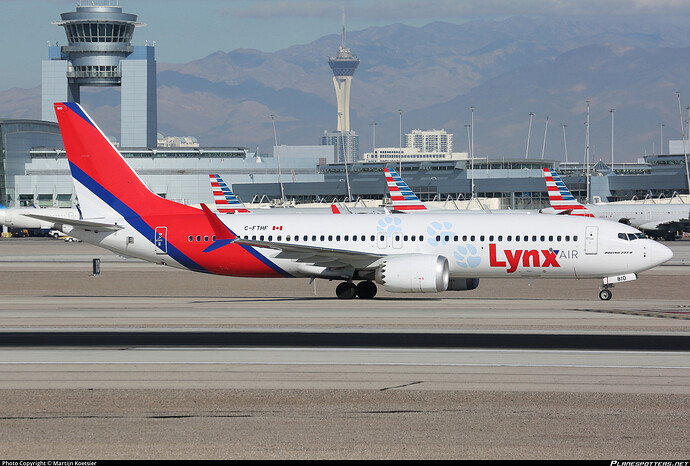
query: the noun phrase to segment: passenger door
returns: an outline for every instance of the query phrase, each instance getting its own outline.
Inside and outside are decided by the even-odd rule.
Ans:
[[[590,226],[586,227],[585,236],[585,253],[591,255],[598,254],[598,227]]]

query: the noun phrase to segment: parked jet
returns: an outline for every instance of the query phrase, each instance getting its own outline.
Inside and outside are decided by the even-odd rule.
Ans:
[[[251,210],[246,207],[223,180],[219,174],[209,174],[216,209],[215,210],[220,213],[251,213]],[[330,204],[330,207],[304,207],[298,208],[294,206],[271,208],[273,207],[254,209],[264,214],[284,214],[289,213],[312,214],[321,214],[330,212],[334,214],[349,213],[360,213],[383,212],[382,208],[355,207],[349,208],[345,206],[341,207],[336,204]]]
[[[85,241],[120,253],[165,265],[201,272],[242,277],[308,277],[342,281],[335,290],[338,298],[373,298],[379,284],[390,292],[436,292],[474,289],[483,277],[604,278],[599,297],[610,300],[612,284],[636,279],[638,273],[661,264],[673,256],[670,250],[629,226],[596,219],[566,216],[532,215],[527,222],[525,215],[397,215],[388,213],[361,215],[266,215],[256,212],[251,215],[215,214],[203,203],[199,209],[159,197],[148,188],[79,105],[70,102],[54,104],[75,187],[84,219],[66,227],[67,233]]]
[[[576,200],[562,181],[558,174],[544,167],[544,175],[549,196],[550,208],[542,209],[542,213],[552,213],[601,218],[627,224],[639,229],[651,237],[659,237],[669,240],[674,240],[679,232],[690,231],[690,204],[649,204],[645,203],[623,204],[616,204],[608,203],[583,205]]]
[[[56,226],[56,222],[59,223],[64,219],[75,220],[81,218],[77,208],[44,208],[30,207],[10,208],[0,205],[0,224],[12,228],[52,230],[60,230],[59,226]],[[41,219],[40,216],[49,216],[51,220]]]
[[[231,190],[218,174],[209,174],[213,193],[217,211],[220,213],[250,213],[250,212]]]

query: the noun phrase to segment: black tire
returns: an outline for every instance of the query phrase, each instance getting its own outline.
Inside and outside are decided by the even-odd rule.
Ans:
[[[377,292],[377,288],[375,284],[371,281],[361,281],[356,287],[357,296],[363,299],[373,299]]]
[[[612,292],[610,290],[606,289],[600,291],[599,296],[601,300],[605,300],[606,301],[610,300],[612,296]]]
[[[339,299],[353,299],[357,295],[357,291],[356,287],[353,283],[349,282],[341,282],[336,288],[336,294]]]

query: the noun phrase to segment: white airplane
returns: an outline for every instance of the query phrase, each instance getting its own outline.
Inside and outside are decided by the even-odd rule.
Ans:
[[[59,224],[62,219],[71,220],[75,220],[81,218],[77,208],[40,208],[32,207],[10,208],[0,205],[0,225],[4,225],[12,228],[54,230],[59,230]],[[42,219],[43,216],[49,216],[50,220]]]
[[[641,203],[629,204],[613,204],[609,203],[584,205],[578,202],[570,192],[557,173],[547,168],[543,169],[551,207],[542,209],[541,212],[601,218],[630,225],[641,230],[650,236],[663,238],[669,240],[675,240],[677,232],[690,231],[690,204],[645,204]]]
[[[659,265],[673,257],[670,250],[629,226],[591,218],[543,215],[455,215],[439,214],[411,215],[384,214],[351,215],[315,214],[309,215],[215,214],[203,203],[200,209],[162,198],[151,192],[78,103],[55,103],[55,108],[83,218],[65,227],[66,233],[109,250],[161,264],[199,272],[244,277],[299,277],[341,280],[335,291],[339,298],[374,298],[378,285],[391,292],[437,292],[475,289],[480,278],[526,277],[531,278],[603,278],[600,298],[611,299],[611,285],[636,279],[638,273]]]
[[[251,213],[252,211],[243,204],[220,176],[219,174],[209,174],[215,206],[215,211],[219,213]],[[257,210],[264,214],[284,214],[289,213],[312,214],[322,214],[328,212],[335,214],[350,213],[360,213],[383,212],[382,208],[354,207],[355,208],[341,207],[331,203],[329,207],[307,207],[297,208],[293,206],[289,208],[261,208]]]

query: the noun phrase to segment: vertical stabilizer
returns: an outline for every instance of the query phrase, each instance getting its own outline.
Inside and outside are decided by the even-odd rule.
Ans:
[[[153,214],[185,213],[196,209],[161,198],[149,189],[79,104],[72,102],[54,103],[59,126],[83,218],[106,218],[116,216],[130,218]]]
[[[397,173],[394,169],[384,168],[385,175],[389,192],[394,210],[406,211],[427,210],[426,207]]]
[[[247,209],[218,174],[209,174],[213,194],[216,206],[216,210],[220,213],[250,213],[250,209]]]
[[[562,181],[559,175],[548,168],[544,168],[543,171],[549,197],[550,204],[556,213],[561,214],[567,214],[579,216],[592,216],[584,205],[578,202]]]

